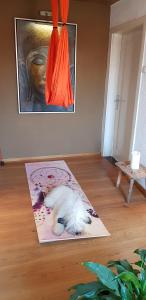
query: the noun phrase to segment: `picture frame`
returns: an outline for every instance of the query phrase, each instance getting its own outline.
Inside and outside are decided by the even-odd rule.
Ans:
[[[51,21],[30,19],[20,18],[15,18],[15,36],[16,58],[17,80],[18,108],[20,114],[33,113],[75,113],[75,103],[67,108],[63,107],[64,106],[47,105],[45,101],[45,89],[46,67],[47,60],[48,54],[48,49],[52,32],[53,26]],[[75,102],[76,94],[76,55],[77,33],[77,24],[71,23],[67,23],[69,38],[69,53],[70,67],[71,81],[74,98]],[[62,24],[63,23],[59,23],[58,28],[59,32],[60,32]]]

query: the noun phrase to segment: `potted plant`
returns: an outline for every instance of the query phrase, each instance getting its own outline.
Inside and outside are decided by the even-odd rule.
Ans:
[[[70,300],[80,300],[80,299],[84,300],[88,299],[95,300],[116,300],[120,299],[125,300],[146,300],[146,250],[142,249],[138,249],[133,252],[139,255],[139,260],[133,264],[130,263],[126,260],[122,260],[112,261],[108,262],[107,267],[97,263],[91,262],[84,262],[83,264],[88,270],[96,275],[96,280],[92,282],[77,284],[68,290],[73,290],[73,294],[70,296]]]

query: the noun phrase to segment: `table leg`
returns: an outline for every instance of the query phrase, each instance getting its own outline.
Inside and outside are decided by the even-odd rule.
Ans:
[[[122,172],[120,170],[118,176],[117,180],[116,187],[119,188],[121,180]]]
[[[127,199],[127,203],[130,203],[132,192],[134,183],[134,179],[132,178],[131,177],[130,182],[129,189]]]

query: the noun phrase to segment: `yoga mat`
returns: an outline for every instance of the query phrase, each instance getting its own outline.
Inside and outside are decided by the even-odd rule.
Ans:
[[[25,165],[30,193],[34,217],[38,235],[39,242],[42,243],[63,240],[76,239],[96,237],[101,237],[110,235],[102,222],[96,213],[88,199],[70,170],[65,161],[52,161],[48,162],[26,163]],[[84,233],[78,236],[68,234],[65,230],[61,236],[57,236],[52,232],[53,216],[53,209],[46,208],[44,204],[44,198],[46,194],[54,188],[62,184],[70,187],[74,190],[78,191],[83,201],[87,202],[90,206],[89,212],[92,220],[92,224],[87,224]]]

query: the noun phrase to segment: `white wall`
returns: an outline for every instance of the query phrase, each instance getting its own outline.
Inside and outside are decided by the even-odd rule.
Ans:
[[[144,72],[142,72],[141,86],[140,95],[139,107],[138,111],[137,120],[136,133],[135,138],[134,149],[140,151],[141,155],[141,162],[145,167],[146,165],[146,73]],[[146,66],[146,42],[145,44],[144,57],[143,66],[145,66]],[[144,180],[140,182],[143,186],[144,187],[146,188],[146,183]],[[144,68],[146,67],[142,67]]]
[[[145,17],[145,24],[146,22],[146,0],[120,0],[120,1],[112,5],[111,9],[110,26],[112,28],[114,27],[130,21],[133,21],[141,17]],[[137,119],[135,137],[134,145],[133,149],[141,152],[141,162],[145,167],[146,165],[146,68],[145,67],[145,71],[141,73],[141,82],[139,94],[139,103],[137,113]],[[143,52],[143,69],[145,66],[146,67],[146,39],[145,40],[145,48]],[[141,179],[140,183],[142,186],[146,188],[145,181]]]
[[[112,28],[116,26],[126,22],[131,21],[138,18],[143,16],[146,15],[146,0],[120,0],[120,1],[116,3],[111,6],[111,12],[110,27]]]
[[[146,167],[146,73],[143,73],[142,76],[141,87],[141,91],[139,107],[138,114],[137,123],[136,136],[134,148],[137,149],[139,149],[141,152],[141,161]],[[146,49],[145,52],[145,60],[144,64],[146,65]]]

